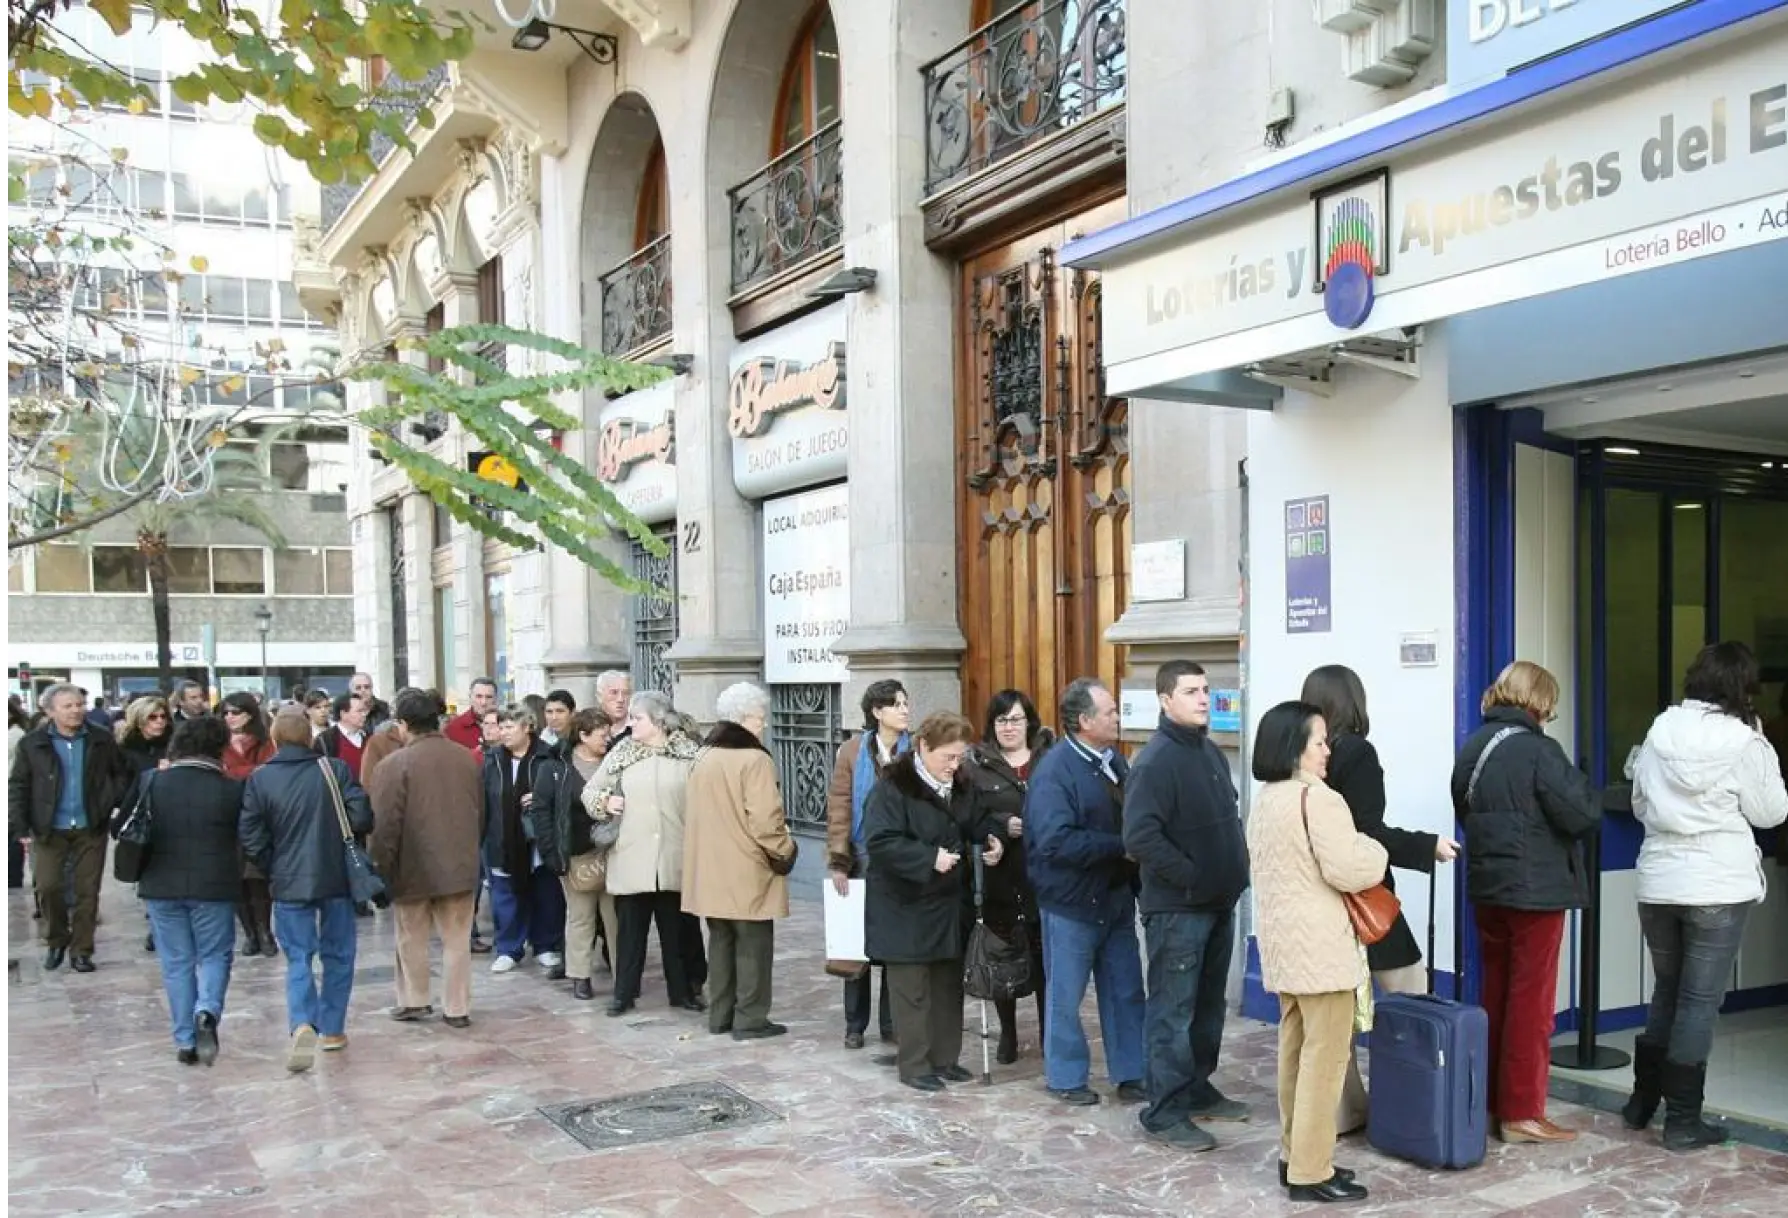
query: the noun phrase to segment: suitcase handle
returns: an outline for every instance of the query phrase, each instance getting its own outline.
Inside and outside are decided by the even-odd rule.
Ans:
[[[1430,996],[1435,996],[1435,958],[1436,920],[1438,899],[1439,865],[1438,859],[1430,873],[1426,935],[1426,971],[1427,991]],[[1458,900],[1454,900],[1454,985],[1453,1002],[1462,1001],[1463,988],[1462,979],[1463,933]],[[1452,864],[1457,867],[1464,865],[1457,857]]]

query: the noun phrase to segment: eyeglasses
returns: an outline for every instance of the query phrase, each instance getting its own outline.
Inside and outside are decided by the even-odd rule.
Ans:
[[[1021,712],[1015,715],[1011,714],[994,719],[996,726],[1028,726],[1029,721],[1027,716]]]
[[[153,712],[144,716],[145,720],[149,722],[164,721],[168,720],[168,715],[163,712]]]

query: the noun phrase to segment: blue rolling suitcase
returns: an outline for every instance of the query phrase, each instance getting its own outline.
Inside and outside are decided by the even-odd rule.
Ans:
[[[1475,1166],[1486,1157],[1488,1128],[1488,1019],[1484,1009],[1433,995],[1434,912],[1431,881],[1427,943],[1428,995],[1389,995],[1376,1002],[1374,1026],[1370,1034],[1368,1140],[1375,1150],[1432,1168],[1459,1169]]]

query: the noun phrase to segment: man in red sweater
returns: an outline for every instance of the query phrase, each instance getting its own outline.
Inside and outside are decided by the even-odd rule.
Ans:
[[[316,752],[344,761],[357,783],[361,778],[361,764],[368,735],[366,723],[369,712],[369,700],[361,695],[347,693],[336,697],[331,706],[334,724],[319,734],[312,743]]]
[[[480,755],[484,744],[482,723],[486,714],[497,709],[497,686],[490,678],[478,678],[472,682],[470,692],[471,704],[469,708],[449,721],[443,732],[446,737]]]

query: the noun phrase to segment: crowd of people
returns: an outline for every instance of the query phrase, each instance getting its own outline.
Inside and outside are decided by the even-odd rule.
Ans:
[[[180,1061],[215,1061],[239,920],[243,953],[286,956],[291,1071],[345,1046],[358,930],[349,845],[364,849],[384,883],[396,936],[395,1021],[433,1019],[430,939],[442,943],[441,1017],[454,1029],[471,1023],[473,954],[501,975],[529,964],[589,1002],[598,970],[613,977],[606,1014],[620,1017],[640,1003],[654,930],[667,1003],[742,1041],[785,1034],[771,1017],[776,938],[798,852],[766,739],[769,693],[747,682],[721,692],[705,731],[666,697],[611,671],[584,709],[565,690],[500,706],[494,682],[475,682],[467,710],[450,718],[436,692],[405,688],[386,706],[363,673],[344,696],[286,704],[269,717],[253,696],[232,693],[210,714],[201,689],[133,700],[112,731],[90,721],[82,690],[57,685],[43,695],[44,725],[15,736],[10,788],[14,838],[32,842],[47,967],[90,972],[106,827],[143,808],[152,829],[138,886],[160,958]],[[973,1077],[962,1065],[965,954],[976,917],[1030,962],[1047,1092],[1068,1106],[1099,1105],[1081,1005],[1093,985],[1109,1083],[1151,1139],[1192,1152],[1216,1145],[1209,1123],[1249,1119],[1251,1108],[1216,1087],[1239,900],[1253,888],[1263,984],[1279,998],[1280,1179],[1294,1201],[1364,1200],[1368,1189],[1333,1158],[1338,1137],[1366,1123],[1354,1034],[1370,1023],[1370,994],[1423,991],[1429,974],[1404,915],[1368,947],[1343,898],[1458,858],[1461,842],[1388,824],[1387,788],[1358,674],[1337,664],[1312,671],[1299,696],[1264,713],[1248,760],[1259,789],[1245,823],[1228,759],[1210,736],[1211,683],[1199,664],[1174,660],[1157,669],[1158,728],[1132,762],[1121,753],[1118,702],[1099,680],[1075,680],[1060,698],[1058,737],[1022,690],[997,693],[978,727],[951,710],[915,718],[905,687],[885,679],[864,690],[862,730],[838,749],[828,794],[826,870],[841,896],[863,881],[865,962],[843,962],[843,1047],[862,1050],[873,1012],[899,1082],[928,1094]],[[1766,885],[1754,833],[1788,820],[1782,765],[1758,715],[1759,664],[1742,643],[1707,647],[1629,765],[1635,812],[1647,831],[1638,866],[1640,917],[1656,980],[1624,1119],[1641,1130],[1665,1107],[1664,1144],[1688,1150],[1726,1137],[1701,1111],[1713,1023],[1746,921]],[[1538,664],[1515,661],[1482,696],[1483,723],[1458,752],[1451,788],[1479,939],[1490,1040],[1489,1116],[1506,1143],[1552,1143],[1577,1136],[1546,1118],[1547,1057],[1565,912],[1584,905],[1602,798],[1545,730],[1559,706],[1559,682]],[[1016,999],[996,1003],[1002,1064],[1020,1055]],[[475,930],[486,891],[494,941]]]

